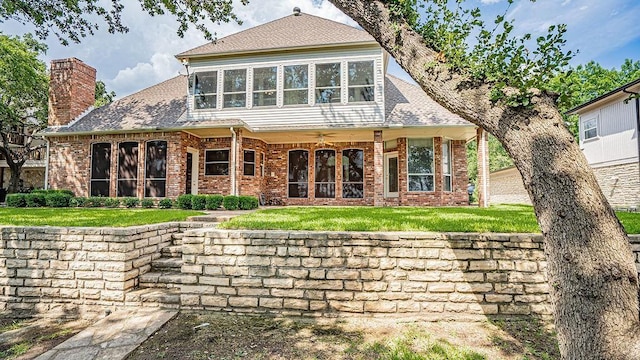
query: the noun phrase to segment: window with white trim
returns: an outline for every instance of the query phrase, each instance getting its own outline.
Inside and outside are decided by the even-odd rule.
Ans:
[[[451,152],[451,141],[447,139],[443,139],[442,144],[442,160],[443,182],[443,190],[447,192],[452,192],[452,175]]]
[[[229,175],[229,149],[218,149],[214,150],[205,150],[205,175]]]
[[[341,103],[341,63],[328,63],[326,64],[316,64],[315,69],[315,103]]]
[[[283,105],[308,104],[308,90],[309,86],[308,79],[308,65],[298,65],[284,66],[283,70],[284,74],[283,93]]]
[[[595,117],[594,118],[590,118],[583,121],[582,124],[582,128],[583,140],[587,140],[592,138],[596,138],[598,135],[598,119],[599,118]]]
[[[425,139],[408,139],[407,144],[408,187],[408,191],[423,192],[434,191],[434,161],[433,138],[427,138]]]
[[[270,106],[275,106],[277,99],[277,67],[254,68],[253,73],[253,107]]]
[[[243,157],[243,174],[246,176],[254,176],[255,174],[255,151],[253,150],[244,150]]]
[[[194,74],[194,109],[211,109],[217,107],[217,92],[218,80],[217,71],[208,71],[204,72],[198,72]]]
[[[223,108],[229,108],[246,107],[246,93],[247,89],[246,84],[247,69],[235,69],[233,70],[224,70],[223,95]]]
[[[358,102],[364,102],[375,101],[374,61],[360,61],[356,62],[348,62],[348,99],[349,103]]]

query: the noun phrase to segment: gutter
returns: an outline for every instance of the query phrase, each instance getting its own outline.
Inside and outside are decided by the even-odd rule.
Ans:
[[[236,161],[237,135],[233,127],[229,127],[232,135],[231,147],[230,170],[231,179],[230,177],[231,187],[231,195],[237,195],[236,176]]]

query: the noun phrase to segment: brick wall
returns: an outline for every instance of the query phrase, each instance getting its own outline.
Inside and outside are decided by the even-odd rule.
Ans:
[[[66,125],[75,119],[94,105],[95,98],[96,70],[75,58],[68,59],[56,60],[51,61],[50,76],[49,101],[49,114],[48,125],[53,126]]]
[[[0,311],[10,311],[16,316],[50,312],[63,312],[82,307],[107,307],[124,303],[125,293],[138,285],[138,276],[150,271],[151,260],[159,258],[161,249],[170,244],[171,234],[199,224],[168,223],[164,224],[121,228],[0,227]]]
[[[232,231],[204,229],[189,231],[184,239],[182,272],[197,276],[197,284],[182,286],[181,302],[183,307],[227,311],[281,313],[301,315],[326,316],[344,313],[367,314],[418,315],[435,319],[461,318],[481,318],[486,315],[533,315],[546,317],[551,316],[542,236],[529,234],[507,234],[367,233],[256,231]],[[640,251],[640,237],[633,237],[636,257]]]
[[[490,181],[491,185],[490,190],[490,204],[531,204],[531,201],[527,192],[524,187],[521,175],[515,167],[498,171],[497,171],[490,174]]]
[[[612,205],[616,207],[640,206],[640,175],[639,162],[596,168],[592,169],[604,194]]]

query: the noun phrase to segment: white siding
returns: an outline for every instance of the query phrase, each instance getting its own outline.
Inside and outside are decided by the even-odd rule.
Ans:
[[[190,64],[190,72],[218,70],[218,104],[217,109],[193,111],[193,95],[191,89],[188,102],[190,110],[186,120],[218,120],[235,119],[243,121],[254,130],[266,130],[270,128],[295,127],[319,128],[357,126],[380,126],[384,121],[384,66],[382,49],[376,47],[347,50],[332,50],[280,53],[270,55],[231,57],[205,61],[195,61]],[[351,61],[362,61],[369,60],[374,61],[375,92],[375,102],[348,104],[347,93],[347,64]],[[343,90],[341,103],[327,104],[314,104],[315,96],[315,63],[342,62],[342,76]],[[282,106],[282,83],[283,65],[309,64],[309,105]],[[278,66],[278,106],[252,108],[252,68],[267,66]],[[247,108],[222,109],[222,70],[247,68]]]
[[[636,125],[635,102],[630,100],[626,105],[623,101],[612,103],[598,109],[581,115],[580,118],[580,145],[590,165],[597,167],[617,164],[621,164],[638,161],[638,149]],[[582,121],[598,117],[598,137],[587,140],[582,139],[583,134]]]

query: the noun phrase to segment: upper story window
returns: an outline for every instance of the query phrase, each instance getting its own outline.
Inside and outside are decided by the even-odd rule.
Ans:
[[[598,132],[597,125],[598,121],[597,116],[593,118],[587,119],[582,122],[582,128],[583,140],[587,140],[598,136]]]
[[[428,138],[426,139],[408,139],[407,149],[408,175],[408,190],[424,192],[429,191],[434,191],[434,161],[433,138]]]
[[[277,67],[266,67],[264,68],[255,68],[253,71],[253,107],[264,106],[275,106],[277,99]]]
[[[315,98],[316,103],[337,103],[341,102],[341,63],[329,63],[327,64],[318,64],[315,66],[316,70],[315,83]]]
[[[206,72],[199,72],[195,74],[194,85],[194,105],[195,109],[208,109],[217,107],[217,87],[218,81],[217,77],[218,71],[208,71]]]
[[[308,104],[308,65],[292,65],[284,67],[284,81],[283,104],[285,105]]]
[[[236,69],[234,70],[224,70],[224,81],[223,86],[224,96],[223,101],[224,99],[223,108],[246,107],[246,81],[247,69]]]
[[[374,61],[360,61],[358,62],[348,62],[348,98],[350,103],[355,102],[366,102],[375,100],[374,77]]]

